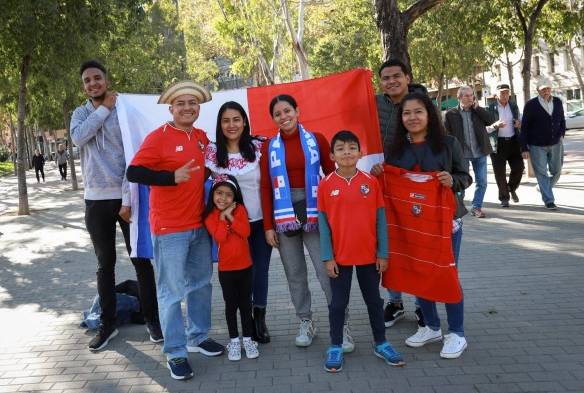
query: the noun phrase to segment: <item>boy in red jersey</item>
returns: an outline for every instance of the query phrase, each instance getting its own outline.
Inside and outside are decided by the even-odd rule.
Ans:
[[[393,366],[403,366],[404,362],[400,354],[396,352],[386,340],[383,313],[383,302],[379,293],[380,274],[387,269],[388,245],[384,203],[380,187],[376,178],[357,169],[357,162],[361,157],[360,144],[356,135],[350,131],[340,131],[332,138],[331,149],[331,159],[336,162],[338,168],[322,180],[318,189],[318,203],[321,256],[331,280],[332,300],[329,306],[329,316],[331,345],[327,351],[325,370],[331,372],[339,372],[343,366],[342,332],[346,310],[349,300],[353,268],[355,266],[360,288],[367,307],[375,343],[374,354]]]

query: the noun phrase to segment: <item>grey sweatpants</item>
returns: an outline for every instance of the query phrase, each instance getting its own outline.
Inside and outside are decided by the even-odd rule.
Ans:
[[[279,251],[288,283],[292,302],[295,308],[297,316],[301,319],[312,319],[311,300],[311,294],[308,283],[308,276],[307,263],[304,252],[304,245],[307,248],[318,279],[327,299],[327,304],[330,304],[332,297],[330,282],[324,263],[320,260],[320,248],[319,231],[312,232],[304,232],[292,237],[288,237],[283,234],[278,233],[279,247]],[[292,189],[291,194],[293,203],[306,198],[304,189]]]

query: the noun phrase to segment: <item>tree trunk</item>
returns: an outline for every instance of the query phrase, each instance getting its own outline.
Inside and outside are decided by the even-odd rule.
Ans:
[[[527,102],[530,98],[531,65],[533,48],[533,36],[526,32],[524,42],[524,59],[521,72],[523,85],[524,102]]]
[[[508,74],[509,84],[510,90],[513,95],[515,94],[513,73],[513,65],[510,60],[509,58],[509,54],[507,50],[505,50],[506,63],[505,63],[507,70]]]
[[[530,97],[531,63],[533,50],[533,41],[535,34],[538,19],[544,6],[550,0],[538,0],[538,1],[528,20],[521,7],[523,1],[519,0],[512,0],[512,4],[515,10],[515,14],[519,20],[524,37],[524,55],[522,71],[524,102],[526,102]]]
[[[70,177],[72,185],[72,190],[77,191],[79,187],[76,175],[75,165],[75,161],[73,153],[73,143],[70,136],[70,106],[71,99],[68,97],[66,97],[63,103],[63,112],[64,126],[66,130],[67,147],[69,156],[68,162],[70,169]]]
[[[296,57],[301,79],[304,80],[309,79],[310,75],[307,57],[303,44],[304,22],[304,4],[305,0],[299,0],[298,23],[298,31],[297,33],[292,23],[286,0],[281,0],[281,5],[285,22],[292,41],[293,49]]]
[[[11,138],[12,142],[11,151],[11,157],[13,164],[14,176],[17,176],[17,161],[16,157],[17,147],[17,140],[15,128],[14,126],[12,114],[9,111],[8,115],[9,115],[10,126]]]
[[[18,106],[18,115],[17,119],[18,133],[17,144],[18,142],[17,159],[18,193],[19,197],[18,215],[29,215],[30,211],[28,201],[26,177],[25,158],[26,149],[25,142],[25,126],[24,126],[26,114],[26,84],[29,71],[29,67],[31,62],[31,56],[27,54],[21,58],[19,87]]]
[[[444,0],[418,0],[403,12],[400,12],[397,0],[375,0],[376,14],[376,23],[381,35],[384,61],[392,58],[399,59],[411,70],[410,58],[408,50],[407,36],[409,28],[416,19],[431,9],[441,4]]]
[[[573,67],[575,73],[577,77],[582,99],[584,100],[584,96],[583,98],[582,95],[584,95],[584,81],[581,70],[581,63],[580,65],[576,58],[570,41],[568,41],[566,45],[566,50],[568,51],[569,57]]]

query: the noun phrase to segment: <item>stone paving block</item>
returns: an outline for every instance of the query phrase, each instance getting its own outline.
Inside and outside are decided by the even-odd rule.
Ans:
[[[35,392],[39,391],[41,392],[46,391],[52,388],[53,384],[54,383],[32,383],[30,384],[24,384],[20,385],[20,387],[19,391],[22,392]]]

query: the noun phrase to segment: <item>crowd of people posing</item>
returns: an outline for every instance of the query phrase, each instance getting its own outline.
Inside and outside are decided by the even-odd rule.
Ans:
[[[404,316],[401,293],[389,290],[390,302],[385,306],[379,291],[381,275],[391,263],[383,185],[378,179],[389,166],[411,172],[434,173],[439,187],[449,190],[455,201],[448,238],[457,265],[462,235],[462,217],[467,213],[461,193],[473,182],[458,138],[448,136],[436,107],[424,92],[410,91],[408,70],[400,61],[390,60],[378,70],[384,94],[377,97],[386,164],[374,166],[369,174],[356,168],[362,150],[358,137],[349,130],[339,130],[330,142],[321,133],[305,129],[300,121],[301,107],[291,95],[274,96],[268,108],[277,132],[272,139],[253,136],[246,110],[237,102],[224,102],[217,115],[216,142],[210,142],[203,130],[194,127],[202,104],[212,99],[207,89],[187,80],[168,87],[157,103],[168,104],[172,119],[147,135],[127,169],[115,104],[117,95],[109,90],[106,68],[96,60],[83,63],[80,73],[88,100],[72,114],[71,137],[80,148],[85,183],[86,223],[98,260],[97,283],[102,311],[100,330],[88,345],[93,352],[103,349],[118,332],[115,323],[115,226],[119,223],[130,252],[128,224],[131,216],[128,181],[150,186],[150,223],[154,264],[143,258],[131,258],[138,277],[141,304],[151,341],[162,342],[172,379],[187,379],[194,375],[187,354],[194,351],[209,356],[220,356],[226,349],[207,335],[211,327],[212,238],[218,246],[218,277],[225,303],[225,315],[230,339],[227,345],[228,360],[259,357],[259,344],[271,342],[266,322],[270,260],[274,247],[279,251],[299,326],[294,345],[308,348],[316,335],[305,247],[329,308],[330,340],[324,367],[329,372],[341,371],[345,354],[355,350],[350,332],[348,307],[353,267],[367,308],[373,336],[373,353],[391,366],[404,366],[403,358],[387,341],[384,330]],[[443,335],[435,301],[417,297],[418,331],[404,342],[412,348],[443,340],[442,358],[458,358],[467,347],[463,325],[463,301],[446,304],[448,334]],[[206,198],[204,184],[210,177],[212,185]],[[186,327],[180,305],[186,299]],[[237,311],[240,315],[242,341],[238,330]],[[392,101],[399,89],[399,102]]]

